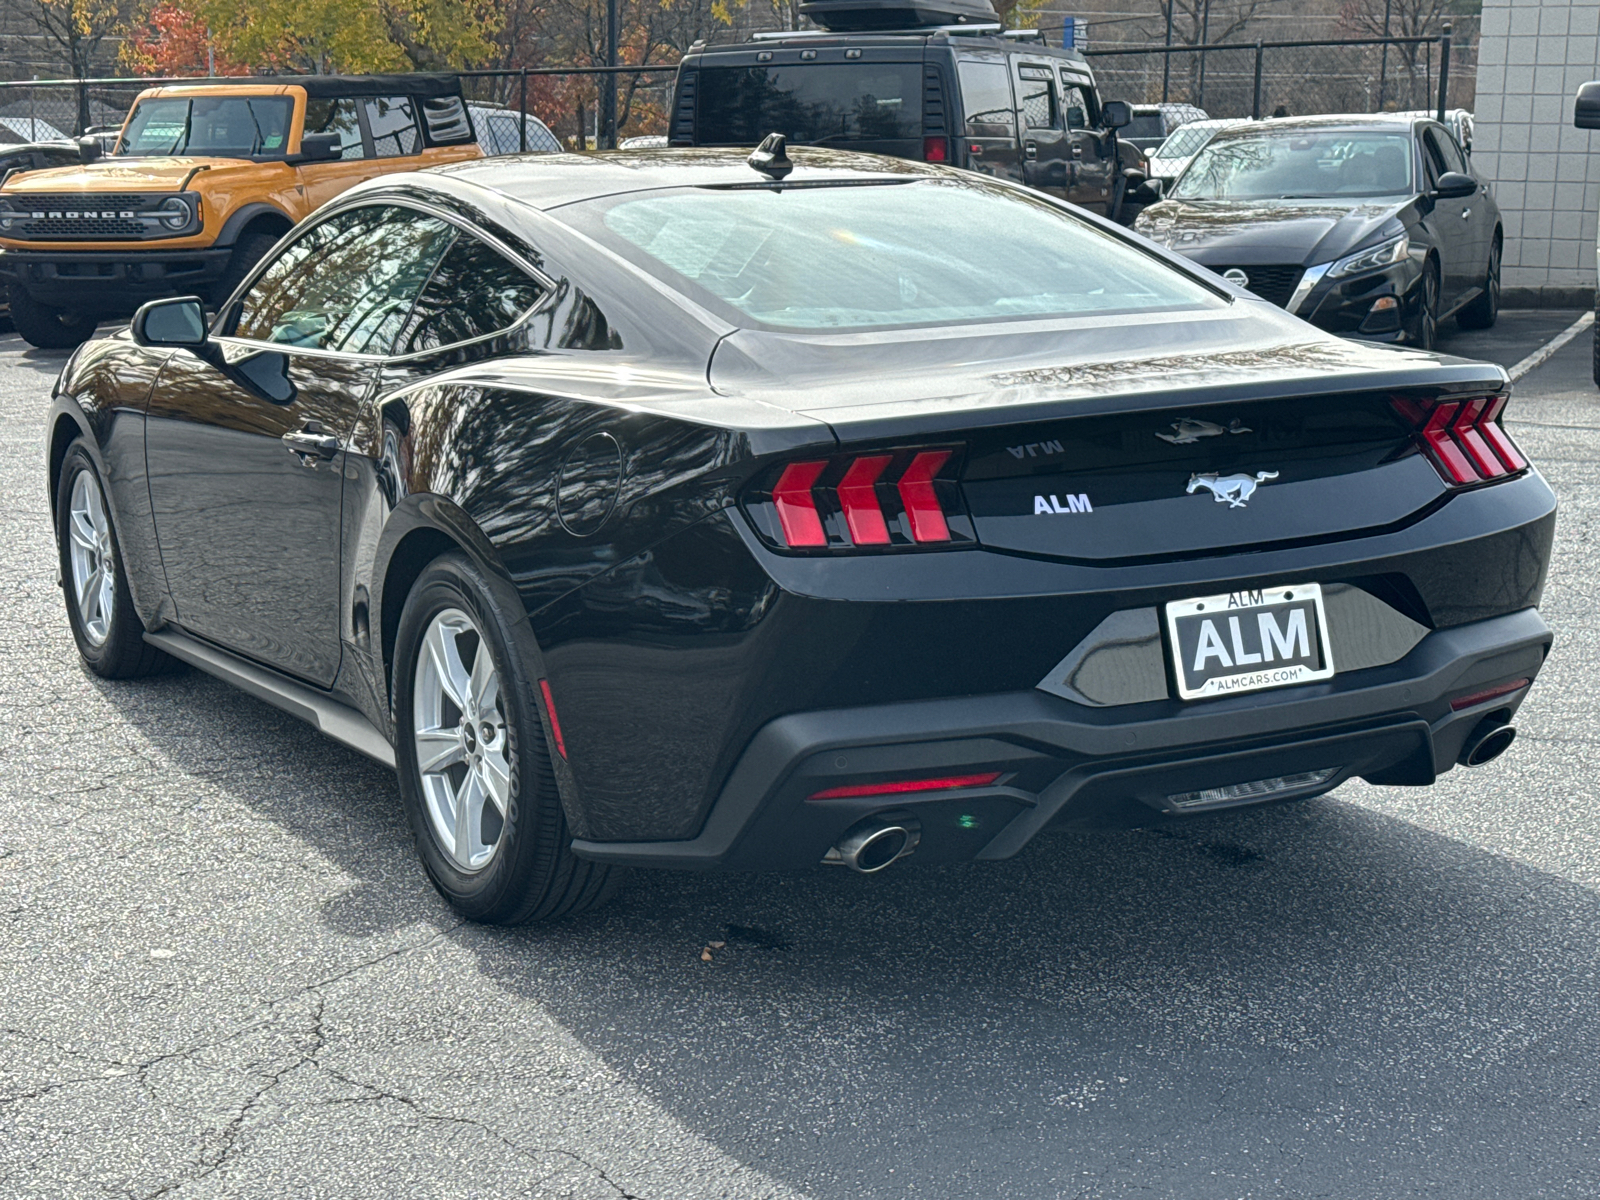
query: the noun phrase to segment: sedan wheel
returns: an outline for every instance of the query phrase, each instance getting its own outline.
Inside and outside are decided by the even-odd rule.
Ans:
[[[1413,333],[1413,341],[1418,348],[1431,351],[1435,346],[1437,335],[1439,297],[1438,270],[1431,262],[1424,269],[1421,285],[1416,324]]]
[[[417,661],[413,697],[413,736],[417,764],[434,833],[457,869],[467,874],[484,869],[497,852],[509,813],[512,771],[504,716],[499,709],[500,678],[480,632],[468,615],[452,607],[433,616],[423,640],[424,652]]]
[[[134,608],[113,520],[94,460],[81,438],[69,447],[63,462],[57,491],[56,518],[60,571],[69,621],[80,655],[92,672],[107,678],[134,678],[170,669],[176,662],[144,641],[144,628]]]
[[[402,795],[424,865],[437,889],[463,917],[488,923],[515,924],[549,920],[581,912],[608,898],[616,871],[575,858],[547,741],[537,666],[540,656],[515,589],[462,554],[441,556],[423,569],[405,600],[397,631],[393,677],[397,767]]]
[[[1496,323],[1500,304],[1503,248],[1500,240],[1496,238],[1492,245],[1487,269],[1482,289],[1474,300],[1459,311],[1455,319],[1459,327],[1466,330],[1476,330],[1490,328]]]

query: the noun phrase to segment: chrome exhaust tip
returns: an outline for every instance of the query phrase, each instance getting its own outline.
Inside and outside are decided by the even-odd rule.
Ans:
[[[871,874],[879,872],[912,853],[920,840],[920,822],[908,815],[886,814],[866,819],[854,826],[824,857],[823,864],[844,866],[858,873]]]
[[[1504,753],[1516,738],[1517,730],[1510,722],[1489,718],[1478,726],[1467,738],[1457,762],[1469,767],[1475,767],[1487,764]]]

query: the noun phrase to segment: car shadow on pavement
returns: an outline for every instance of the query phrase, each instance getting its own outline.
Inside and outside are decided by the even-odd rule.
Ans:
[[[747,1165],[816,1196],[1233,1196],[1584,1195],[1600,1187],[1595,1114],[1600,1097],[1600,1004],[1596,984],[1600,899],[1588,888],[1334,798],[1209,816],[1137,831],[1045,834],[1010,863],[894,869],[869,879],[830,868],[776,876],[638,872],[605,910],[549,929],[451,929],[498,989],[537,1005],[679,1123]],[[359,938],[417,923],[454,923],[417,865],[392,776],[277,712],[200,675],[98,687],[161,752],[185,762],[358,882],[325,902],[321,918],[337,934]]]

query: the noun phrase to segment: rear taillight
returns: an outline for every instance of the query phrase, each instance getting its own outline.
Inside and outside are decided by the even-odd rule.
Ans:
[[[1528,463],[1499,423],[1507,398],[1498,395],[1465,399],[1442,397],[1433,399],[1402,396],[1392,398],[1393,408],[1415,432],[1416,443],[1448,485],[1458,487],[1504,478],[1527,469]]]
[[[744,506],[766,539],[784,549],[819,550],[942,548],[973,542],[971,525],[962,505],[957,472],[961,456],[957,448],[943,447],[880,451],[790,462],[768,477],[769,485],[751,492]]]
[[[947,139],[942,136],[929,135],[924,138],[923,152],[925,162],[946,162],[948,158],[948,146]]]

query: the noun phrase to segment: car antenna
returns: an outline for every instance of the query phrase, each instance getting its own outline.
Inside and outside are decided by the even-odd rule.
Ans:
[[[794,165],[788,157],[786,151],[786,136],[780,133],[772,133],[767,135],[747,159],[748,164],[754,169],[763,173],[775,180],[782,180],[792,171]]]

